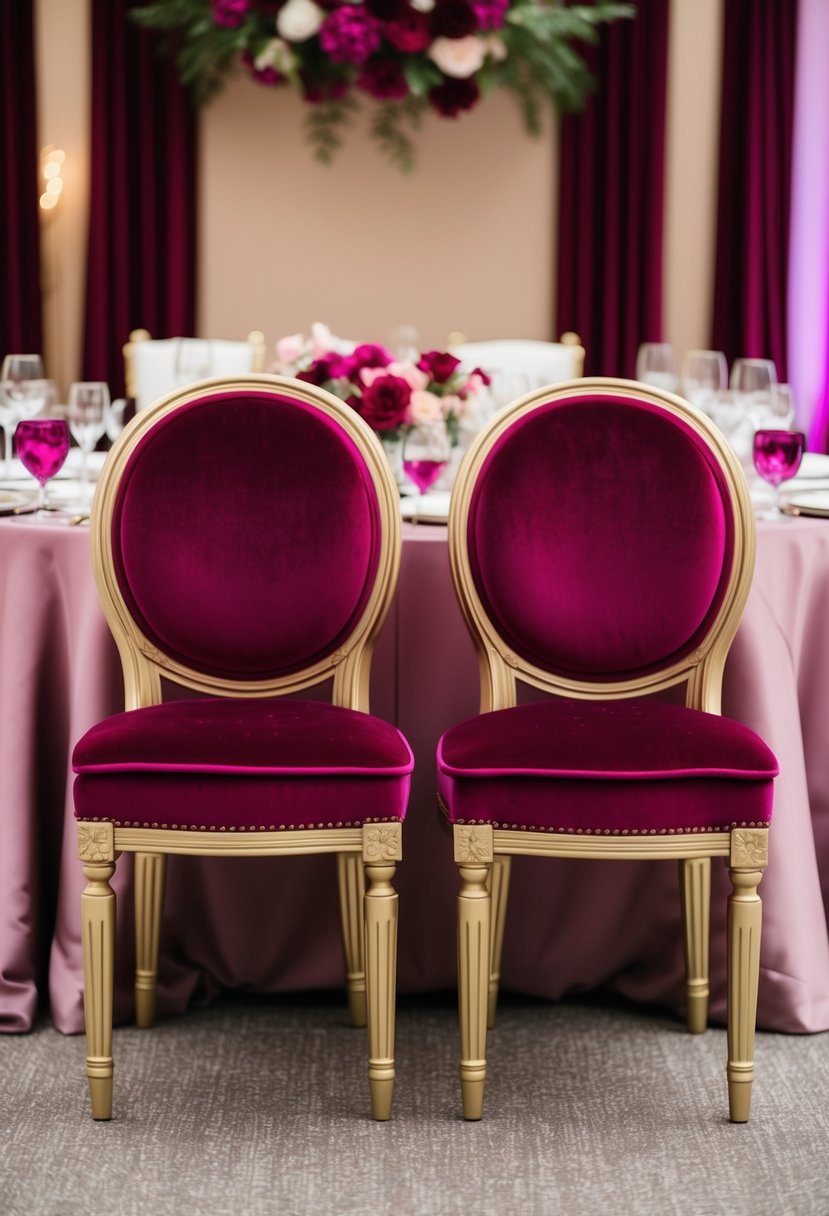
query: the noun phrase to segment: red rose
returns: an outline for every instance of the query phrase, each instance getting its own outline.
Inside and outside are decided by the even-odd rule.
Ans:
[[[376,431],[380,432],[394,429],[403,423],[411,394],[410,386],[402,378],[392,375],[383,375],[378,377],[363,390],[360,412],[367,423]]]
[[[357,86],[377,100],[399,100],[408,96],[409,88],[399,62],[389,59],[377,59],[367,62],[357,79]]]
[[[477,102],[480,96],[480,89],[473,79],[446,79],[439,85],[432,88],[429,92],[429,100],[433,107],[444,117],[455,117],[461,112],[472,108]]]
[[[432,39],[427,15],[410,9],[402,18],[387,22],[384,26],[384,33],[387,40],[398,50],[404,53],[417,54],[425,50],[429,45]]]
[[[417,366],[421,370],[429,374],[432,380],[439,384],[445,383],[460,365],[460,360],[447,352],[431,351],[422,354]]]
[[[464,0],[443,0],[432,9],[430,25],[434,37],[461,38],[476,32],[479,28],[476,14],[471,4]]]

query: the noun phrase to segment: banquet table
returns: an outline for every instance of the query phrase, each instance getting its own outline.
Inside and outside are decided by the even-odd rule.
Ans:
[[[73,833],[71,755],[74,743],[91,724],[123,706],[120,665],[98,604],[90,562],[88,528],[6,518],[0,526],[0,1030],[26,1031],[47,994],[55,1027],[69,1033],[82,1029],[82,968],[78,899],[84,883]],[[758,1026],[799,1033],[829,1029],[829,940],[826,915],[829,873],[829,523],[800,518],[758,524],[758,561],[751,595],[726,668],[723,712],[748,724],[764,737],[779,758],[769,867],[760,889],[764,910]],[[396,885],[400,895],[399,990],[408,993],[451,988],[455,981],[454,909],[457,880],[450,839],[440,822],[435,803],[435,745],[441,731],[478,710],[477,665],[452,589],[445,526],[406,523],[398,591],[378,643],[372,677],[372,711],[396,722],[412,744],[416,766]],[[267,993],[342,986],[343,969],[333,857],[255,859],[170,858],[159,976],[159,1015],[174,1014],[227,988]],[[683,1006],[683,967],[676,865],[664,863],[521,859],[514,859],[502,981],[504,988],[549,999],[602,988],[680,1013]],[[132,857],[121,856],[113,885],[119,898],[115,1020],[132,1018]],[[725,903],[729,886],[724,866],[713,863],[710,1017],[722,1024],[725,1012]]]

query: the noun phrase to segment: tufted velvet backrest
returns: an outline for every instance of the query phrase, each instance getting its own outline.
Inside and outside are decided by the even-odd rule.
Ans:
[[[565,394],[522,413],[494,441],[479,470],[469,501],[466,536],[472,581],[483,608],[501,638],[519,658],[557,677],[592,682],[632,680],[679,662],[701,644],[716,617],[728,587],[734,552],[734,519],[726,476],[714,452],[692,426],[654,401],[597,391],[579,396]]]
[[[381,540],[377,494],[362,453],[334,416],[284,391],[252,385],[241,390],[216,388],[161,414],[132,450],[117,486],[111,522],[112,563],[117,586],[129,612],[150,644],[180,664],[206,676],[245,681],[276,679],[307,668],[333,654],[349,636],[367,605],[378,568]]]

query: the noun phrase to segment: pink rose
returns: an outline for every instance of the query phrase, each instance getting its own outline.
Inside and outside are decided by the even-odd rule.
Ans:
[[[295,363],[303,352],[304,340],[302,333],[298,333],[280,339],[276,344],[276,351],[277,359],[280,364],[286,365]]]
[[[401,377],[385,374],[375,379],[373,383],[364,390],[360,407],[360,413],[368,424],[378,432],[395,429],[404,422],[411,395],[410,387]]]
[[[396,375],[405,380],[413,391],[424,391],[429,383],[429,376],[410,362],[392,362],[388,368],[389,374]]]
[[[410,398],[408,411],[406,420],[414,425],[428,424],[441,420],[444,416],[442,404],[442,400],[432,393],[425,391],[413,391]]]
[[[428,50],[428,56],[446,76],[459,79],[465,79],[474,75],[483,65],[487,52],[487,46],[482,39],[474,35],[461,38],[436,38]]]

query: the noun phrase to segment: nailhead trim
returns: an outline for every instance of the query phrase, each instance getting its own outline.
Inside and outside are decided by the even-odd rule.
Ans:
[[[607,836],[639,836],[672,835],[724,832],[740,827],[745,828],[768,828],[771,821],[735,821],[723,826],[705,826],[652,829],[624,829],[532,826],[514,823],[510,824],[480,819],[467,819],[459,818],[453,822],[460,826],[467,825],[488,825],[497,830],[515,830],[553,834],[567,834]]]
[[[160,824],[156,822],[124,821],[111,818],[94,816],[88,819],[78,819],[77,822],[94,822],[111,823],[115,826],[127,828],[149,828],[163,830],[172,830],[224,832],[260,832],[281,830],[300,831],[314,829],[355,828],[371,823],[398,823],[403,821],[394,817],[369,817],[355,821],[320,822],[315,824],[275,825],[255,827],[237,826],[223,827],[196,825]]]

